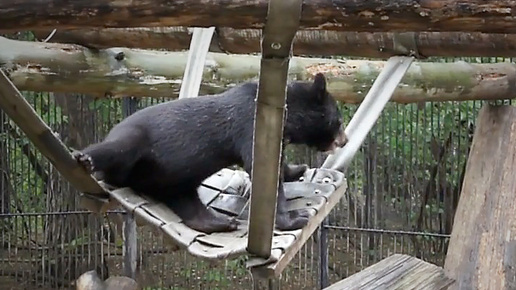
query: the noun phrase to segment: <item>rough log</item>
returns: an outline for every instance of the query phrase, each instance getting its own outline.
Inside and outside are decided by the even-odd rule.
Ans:
[[[448,275],[457,281],[452,289],[495,289],[499,290],[516,289],[516,146],[516,108],[512,106],[494,106],[486,105],[480,111],[468,161],[462,190],[456,213],[450,242],[445,262],[445,269]]]
[[[77,44],[93,48],[102,48],[119,47],[153,49],[165,49],[169,51],[188,50],[191,37],[191,29],[187,27],[161,27],[157,28],[139,27],[131,28],[81,29],[59,30],[51,37],[50,42],[55,42]],[[312,55],[327,56],[338,55],[377,58],[387,58],[394,55],[399,55],[400,51],[394,49],[394,40],[397,34],[390,32],[383,33],[302,30],[298,32],[295,37],[293,51],[295,55]],[[456,32],[418,32],[413,35],[420,56],[461,56],[465,57],[482,56],[516,57],[516,35],[503,34],[468,33]],[[211,52],[224,52],[237,54],[260,53],[261,29],[244,29],[218,28],[214,36],[210,48]],[[50,35],[51,30],[34,31],[35,36],[40,39],[45,39]]]
[[[0,30],[16,31],[43,28],[114,27],[182,26],[248,28],[262,28],[265,22],[268,0],[192,0],[188,1],[148,0],[117,1],[107,0],[72,1],[50,0],[17,0],[0,2]],[[516,2],[496,0],[487,1],[483,0],[460,1],[456,0],[407,0],[401,1],[361,0],[356,1],[340,0],[313,0],[304,2],[300,28],[332,30],[381,32],[382,31],[452,31],[502,33],[516,33]]]
[[[15,41],[0,37],[0,67],[6,71],[13,82],[19,89],[32,91],[67,92],[83,93],[99,96],[124,96],[177,97],[186,61],[186,52],[147,51],[122,48],[113,48],[95,51],[77,45]],[[516,65],[509,63],[482,64],[469,64],[465,62],[445,63],[433,63],[422,62],[413,63],[391,100],[395,102],[404,103],[427,101],[458,101],[488,99],[507,99],[516,97]],[[360,103],[385,63],[384,61],[339,60],[293,57],[290,66],[290,78],[308,79],[317,72],[324,72],[328,78],[328,89],[338,100],[348,103]],[[257,78],[260,60],[258,56],[209,53],[207,58],[201,91],[203,93],[222,92],[229,85]]]
[[[454,281],[446,276],[442,268],[416,258],[410,256],[398,254],[395,254],[355,274],[324,289],[325,290],[344,290],[348,289],[359,290],[365,290],[388,289],[421,290],[425,289],[430,290],[440,290],[449,289],[449,287]]]

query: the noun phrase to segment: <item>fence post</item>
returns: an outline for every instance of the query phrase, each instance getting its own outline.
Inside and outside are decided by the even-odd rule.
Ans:
[[[136,223],[134,219],[134,215],[131,213],[126,213],[125,216],[123,226],[124,250],[124,275],[133,279],[136,279],[137,255],[137,238]]]
[[[123,233],[124,245],[123,249],[124,261],[124,275],[133,279],[136,279],[137,257],[137,233],[136,224],[133,213],[126,212],[123,224]],[[124,118],[125,118],[137,111],[137,99],[130,97],[125,97],[122,101],[122,113]]]
[[[319,278],[320,284],[320,289],[323,289],[329,286],[329,281],[328,273],[329,269],[328,260],[328,247],[327,232],[328,230],[326,226],[328,225],[328,217],[326,217],[321,224],[319,230],[319,238],[320,270],[320,274],[319,272],[320,280]]]

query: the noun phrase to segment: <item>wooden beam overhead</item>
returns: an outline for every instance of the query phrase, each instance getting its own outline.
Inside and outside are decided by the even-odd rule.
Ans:
[[[57,29],[96,27],[135,27],[180,26],[248,28],[264,28],[266,17],[268,0],[192,0],[188,1],[148,0],[117,1],[111,0],[65,1],[59,0],[1,0],[0,5],[0,31],[17,31],[46,28]],[[411,0],[397,1],[363,0],[354,1],[340,0],[312,0],[304,1],[300,25],[300,29],[334,30],[371,32],[418,31],[450,31],[504,33],[516,33],[515,1],[487,0],[460,1],[456,0]]]
[[[169,51],[180,51],[188,49],[191,37],[192,28],[186,27],[138,27],[136,28],[102,28],[59,30],[50,38],[50,42],[70,43],[95,48],[125,47],[130,48],[155,49],[165,49]],[[294,39],[293,54],[300,56],[306,55],[329,56],[339,55],[378,58],[387,58],[394,55],[404,54],[397,46],[401,35],[391,32],[359,32],[299,30]],[[508,57],[516,57],[516,34],[489,34],[477,32],[468,33],[462,32],[410,32],[405,34],[405,41],[412,40],[419,54],[425,57],[433,56],[448,57],[480,57],[485,56]],[[211,42],[210,51],[237,54],[260,53],[261,29],[244,29],[218,28]],[[46,39],[53,30],[46,30],[33,31],[38,39]]]

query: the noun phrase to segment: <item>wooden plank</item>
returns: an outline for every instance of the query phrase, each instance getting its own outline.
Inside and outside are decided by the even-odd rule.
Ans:
[[[316,215],[310,218],[309,223],[302,230],[300,235],[298,235],[295,241],[285,252],[276,263],[269,265],[251,268],[254,274],[264,278],[274,277],[278,277],[287,266],[292,259],[302,247],[334,207],[344,195],[347,189],[347,183],[345,180],[342,185],[329,197],[328,202],[321,207]]]
[[[360,290],[381,290],[394,289],[407,290],[411,289],[418,290],[442,290],[447,289],[452,285],[454,281],[446,276],[442,268],[416,258],[407,255],[395,254],[363,270],[324,289],[325,290],[343,290],[347,289]]]
[[[512,106],[497,106],[485,105],[480,111],[468,161],[462,190],[456,213],[448,251],[445,262],[445,269],[448,275],[458,281],[452,289],[516,289],[516,155],[516,108]]]

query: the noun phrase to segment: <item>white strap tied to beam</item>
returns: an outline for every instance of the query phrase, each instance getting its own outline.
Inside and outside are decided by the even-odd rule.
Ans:
[[[333,155],[329,155],[322,166],[322,168],[328,168],[343,171],[347,168],[362,144],[365,138],[372,128],[403,77],[414,59],[414,57],[404,56],[396,56],[390,58],[381,72],[376,79],[368,93],[345,129],[345,133],[348,138],[348,142],[344,147],[337,150]]]
[[[197,97],[199,93],[206,57],[210,47],[211,41],[215,28],[216,27],[202,28],[197,27],[193,29],[193,33],[190,44],[187,62],[184,73],[179,95],[179,99],[184,98]]]

